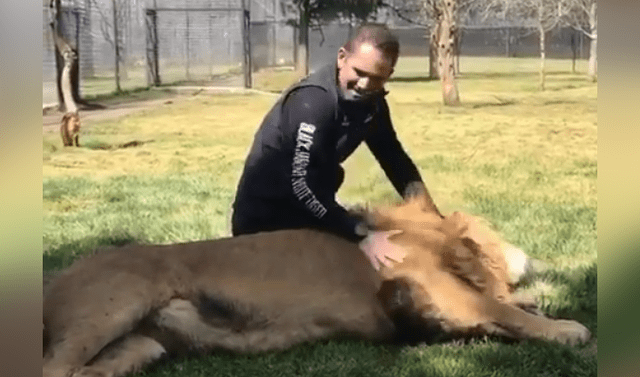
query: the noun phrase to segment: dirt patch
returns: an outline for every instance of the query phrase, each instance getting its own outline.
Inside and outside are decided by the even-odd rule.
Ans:
[[[124,95],[107,99],[90,101],[93,106],[89,108],[80,106],[79,114],[82,122],[82,127],[90,126],[94,122],[106,119],[112,119],[149,109],[169,105],[192,98],[200,94],[246,94],[257,93],[272,96],[278,96],[280,92],[273,92],[262,90],[233,87],[206,86],[202,87],[194,86],[175,86]],[[43,107],[43,133],[59,132],[60,123],[63,113],[53,106]]]
[[[111,119],[120,117],[145,110],[173,104],[175,102],[192,97],[195,93],[180,93],[173,91],[156,90],[130,94],[102,100],[93,100],[89,103],[101,106],[98,108],[88,108],[80,106],[79,114],[84,127],[94,122],[106,119]],[[54,132],[58,132],[63,113],[59,111],[53,106],[43,107],[43,133]]]

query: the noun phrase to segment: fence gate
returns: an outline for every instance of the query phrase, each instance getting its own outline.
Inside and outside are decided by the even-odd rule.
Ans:
[[[243,86],[249,89],[252,85],[252,68],[250,38],[250,12],[244,0],[239,0],[239,7],[181,8],[149,8],[145,9],[146,19],[146,49],[147,83],[151,85],[188,83],[193,84],[223,86]]]

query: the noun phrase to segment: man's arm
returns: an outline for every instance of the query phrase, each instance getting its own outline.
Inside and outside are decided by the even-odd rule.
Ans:
[[[351,215],[335,201],[335,192],[337,173],[339,166],[336,154],[335,106],[329,93],[318,87],[305,87],[292,92],[283,105],[282,131],[285,143],[293,147],[293,153],[287,157],[290,179],[289,193],[294,203],[319,221],[327,229],[357,242],[366,235],[367,229],[361,221]]]
[[[434,202],[425,185],[416,166],[407,154],[398,139],[391,122],[388,106],[385,100],[381,99],[379,104],[379,108],[376,121],[374,128],[367,137],[366,142],[369,148],[393,185],[399,194],[405,199],[413,197],[418,197],[424,199],[425,210],[435,212],[442,216]]]

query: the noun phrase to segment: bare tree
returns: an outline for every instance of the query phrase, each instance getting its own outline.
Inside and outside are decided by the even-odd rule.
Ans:
[[[131,1],[127,0],[112,0],[107,2],[96,0],[91,0],[94,11],[99,15],[100,23],[100,34],[95,37],[101,37],[113,47],[115,54],[115,75],[117,90],[120,91],[120,79],[127,79],[128,75],[126,68],[126,64],[128,51],[127,47],[130,43],[127,42],[131,39],[130,28],[132,7],[140,7],[138,0]],[[111,3],[111,8],[106,4]]]
[[[58,110],[62,112],[77,112],[77,103],[80,102],[79,89],[79,76],[78,49],[76,45],[63,36],[63,22],[61,0],[49,0],[49,25],[51,29],[54,44],[56,61],[56,78],[58,98]]]
[[[309,71],[309,30],[312,25],[320,26],[324,22],[339,19],[345,19],[355,23],[359,20],[366,20],[377,9],[378,1],[374,0],[281,0],[281,7],[283,14],[287,19],[287,23],[294,26],[297,34],[294,51],[294,58],[296,63],[297,69],[303,71],[307,75]]]
[[[565,23],[590,38],[590,54],[588,64],[588,76],[590,80],[595,82],[597,79],[597,5],[596,0],[561,0],[562,4]]]
[[[539,86],[540,90],[545,90],[545,85],[546,73],[545,69],[546,47],[546,33],[560,25],[566,14],[567,10],[563,5],[563,0],[490,0],[486,9],[489,14],[496,14],[505,19],[530,19],[534,21],[538,30],[539,35],[540,57],[540,75]]]
[[[459,70],[459,50],[461,33],[460,22],[461,16],[468,14],[470,10],[482,5],[485,0],[408,0],[398,6],[387,3],[382,4],[387,7],[393,9],[398,16],[406,21],[427,27],[427,38],[429,42],[429,77],[434,78],[439,78],[442,86],[443,104],[451,106],[459,105],[460,99],[455,77]]]
[[[419,6],[420,18],[429,25],[428,31],[429,49],[429,76],[433,78],[439,78],[441,83],[444,104],[450,106],[455,106],[460,104],[459,94],[455,78],[459,31],[458,21],[459,17],[459,3],[466,0],[420,0]]]

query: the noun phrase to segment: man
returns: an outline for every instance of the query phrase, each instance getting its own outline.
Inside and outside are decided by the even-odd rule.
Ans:
[[[388,257],[399,261],[403,256],[387,242],[388,233],[368,231],[365,221],[351,215],[337,203],[335,197],[344,177],[344,171],[340,165],[357,147],[362,141],[366,143],[397,191],[404,197],[420,194],[426,195],[428,209],[440,214],[428,192],[417,169],[400,144],[391,123],[384,85],[392,74],[399,55],[399,42],[383,24],[367,24],[358,28],[354,35],[338,52],[336,64],[331,64],[305,78],[286,91],[264,119],[256,134],[239,182],[232,215],[232,234],[237,235],[291,228],[314,228],[326,230],[355,241],[361,241],[360,246],[377,269],[380,263],[389,264]]]

